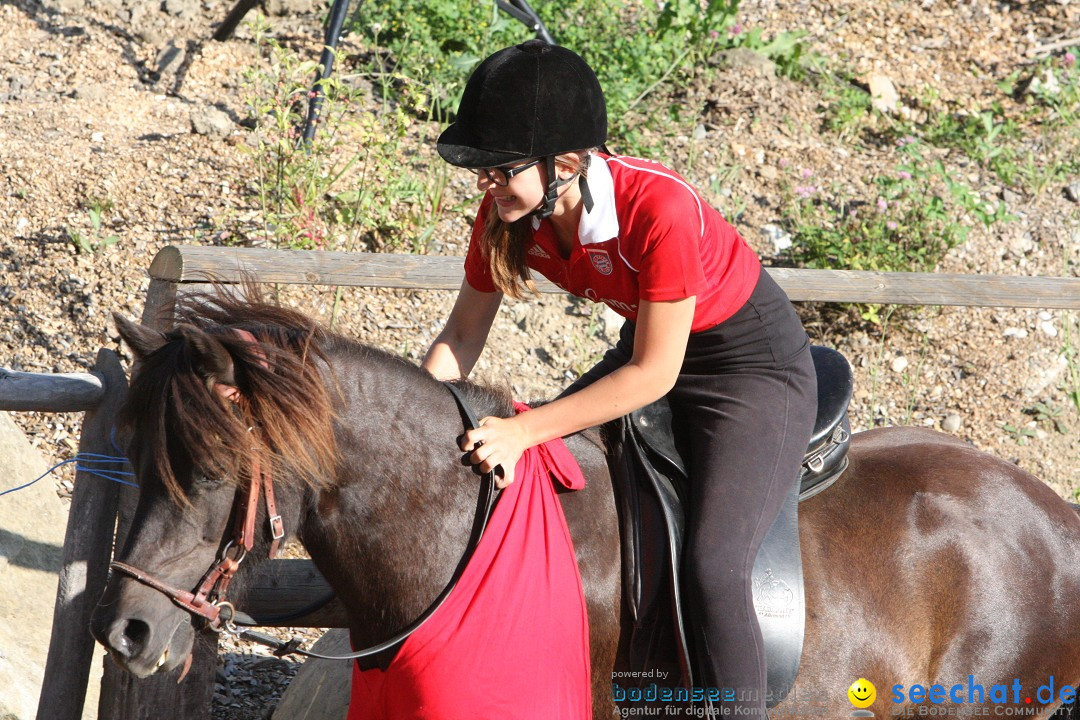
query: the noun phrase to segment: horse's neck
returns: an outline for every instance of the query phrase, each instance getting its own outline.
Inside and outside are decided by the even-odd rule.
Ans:
[[[450,393],[416,369],[386,364],[385,358],[332,358],[342,398],[335,424],[339,473],[330,487],[312,493],[301,536],[317,565],[346,604],[355,633],[371,633],[373,643],[380,635],[414,619],[447,582],[463,551],[470,527],[478,490],[476,479],[461,463],[455,440],[463,430],[459,413]]]

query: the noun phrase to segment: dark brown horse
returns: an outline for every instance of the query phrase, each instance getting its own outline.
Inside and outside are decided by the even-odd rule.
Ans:
[[[465,547],[476,502],[476,476],[462,465],[454,443],[463,422],[453,398],[440,383],[406,361],[327,332],[299,313],[252,301],[219,297],[187,304],[177,330],[164,334],[117,318],[121,333],[140,361],[123,414],[130,438],[129,455],[142,488],[132,530],[118,558],[178,588],[193,589],[224,545],[235,486],[248,480],[253,426],[260,428],[258,453],[276,477],[279,511],[346,606],[354,645],[377,644],[416,618],[447,582]],[[773,712],[845,717],[853,712],[846,690],[859,677],[877,686],[876,717],[895,715],[916,704],[992,703],[988,713],[1047,717],[1059,703],[1061,687],[1080,683],[1080,518],[1043,483],[1018,468],[944,435],[920,429],[889,428],[854,435],[849,468],[831,489],[801,504],[800,523],[808,611],[801,670],[793,692]],[[595,715],[612,714],[612,675],[624,667],[626,613],[621,604],[619,533],[604,451],[579,435],[567,440],[589,482],[586,490],[561,496],[578,555],[589,612]],[[194,635],[191,617],[164,594],[115,572],[92,620],[93,633],[121,665],[140,676],[173,670],[189,655]],[[507,398],[470,386],[471,399],[480,415],[510,413]],[[239,388],[235,406],[214,392],[215,385]],[[1053,678],[1054,696],[1038,691]]]

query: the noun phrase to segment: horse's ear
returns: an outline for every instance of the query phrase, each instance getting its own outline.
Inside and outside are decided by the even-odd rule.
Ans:
[[[178,332],[184,340],[190,351],[194,371],[204,379],[208,388],[212,388],[217,384],[235,387],[234,364],[233,358],[223,344],[206,332],[192,325],[184,324],[177,327]]]
[[[137,359],[142,359],[149,355],[162,346],[166,341],[165,334],[146,326],[135,323],[119,313],[113,313],[113,318],[120,335],[133,352]]]

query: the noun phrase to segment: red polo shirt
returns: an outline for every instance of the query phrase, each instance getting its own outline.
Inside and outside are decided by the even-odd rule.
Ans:
[[[738,233],[680,175],[658,163],[637,158],[597,154],[592,159],[587,180],[595,203],[592,212],[582,212],[577,239],[567,259],[561,258],[551,221],[534,222],[534,231],[527,252],[527,264],[561,288],[577,296],[604,303],[624,317],[636,321],[639,301],[668,301],[697,296],[692,332],[708,329],[733,315],[751,295],[760,273],[760,260]],[[480,247],[484,221],[491,209],[491,196],[486,194],[478,213],[465,263],[466,279],[475,290],[490,292],[496,291]]]

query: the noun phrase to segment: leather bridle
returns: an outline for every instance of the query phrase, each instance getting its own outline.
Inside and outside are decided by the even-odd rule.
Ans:
[[[258,625],[236,609],[226,598],[226,592],[232,578],[253,546],[260,494],[265,495],[272,540],[268,556],[274,559],[285,534],[282,518],[277,512],[271,473],[263,468],[257,448],[252,453],[251,479],[246,489],[238,489],[233,509],[234,525],[233,538],[224,546],[215,562],[203,576],[194,592],[179,589],[127,563],[112,561],[110,568],[162,593],[187,612],[206,619],[214,632],[223,632],[269,646],[278,657],[290,654],[337,660],[369,658],[385,669],[405,640],[425,623],[443,603],[456,585],[483,534],[498,497],[493,472],[482,475],[474,521],[466,547],[451,579],[429,607],[415,621],[389,640],[347,655],[329,656],[301,649],[299,639],[282,642],[271,636],[245,629],[237,629],[236,624]],[[446,382],[457,403],[467,429],[478,427],[478,420],[459,389],[450,383]],[[187,673],[192,657],[189,653],[181,678]]]
[[[269,471],[263,472],[259,452],[253,449],[250,481],[246,489],[238,489],[233,508],[234,535],[222,549],[214,563],[203,576],[194,592],[179,589],[129,564],[117,561],[110,562],[110,567],[165,595],[181,608],[209,621],[209,628],[216,632],[231,629],[236,615],[235,607],[226,600],[226,592],[230,582],[254,544],[255,527],[260,494],[265,496],[272,540],[268,555],[272,559],[276,556],[285,533],[282,519],[277,511],[272,478]]]

